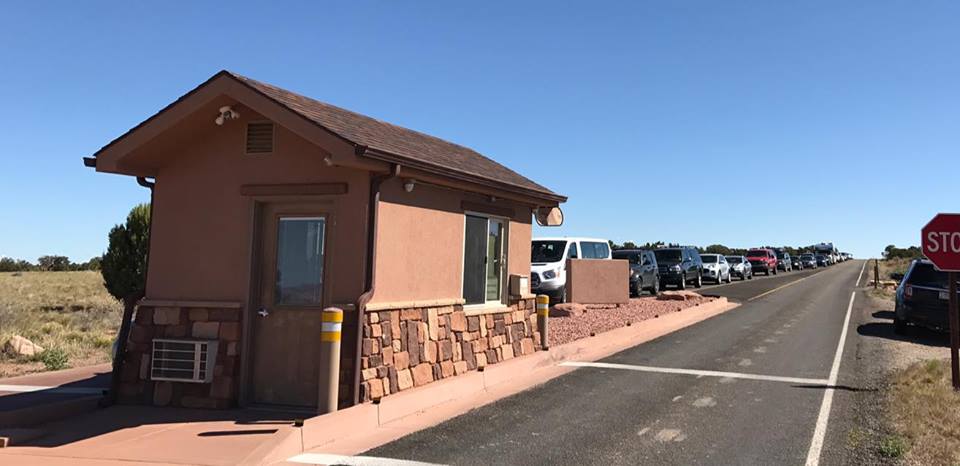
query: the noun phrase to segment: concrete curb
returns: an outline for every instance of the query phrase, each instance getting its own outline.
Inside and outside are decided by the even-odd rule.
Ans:
[[[557,365],[565,361],[595,361],[710,318],[739,306],[722,297],[711,302],[565,344],[487,367],[482,372],[474,371],[386,397],[378,404],[366,403],[330,414],[307,419],[302,428],[284,429],[252,453],[242,464],[274,464],[311,449],[322,448],[325,453],[353,455],[439,423],[473,409],[534,387],[576,369]]]
[[[0,412],[0,428],[19,428],[30,427],[82,414],[96,410],[103,395],[90,395],[40,404],[27,406],[15,410]]]

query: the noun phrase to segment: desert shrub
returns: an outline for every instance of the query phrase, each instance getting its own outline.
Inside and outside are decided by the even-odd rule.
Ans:
[[[101,336],[93,336],[90,340],[93,347],[100,348],[109,348],[113,345],[114,338],[111,336],[99,335]]]
[[[40,353],[39,360],[43,363],[47,370],[59,370],[68,367],[69,359],[67,352],[57,346],[56,348],[47,349]]]
[[[39,330],[46,335],[50,335],[62,332],[64,327],[60,322],[52,321],[42,323]]]
[[[889,458],[900,458],[906,453],[908,446],[906,442],[902,437],[896,436],[891,436],[883,439],[880,444],[879,448],[882,455]]]

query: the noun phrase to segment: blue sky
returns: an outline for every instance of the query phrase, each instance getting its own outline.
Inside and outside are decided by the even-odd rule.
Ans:
[[[64,2],[12,2],[0,17],[0,123],[6,141],[0,148],[0,254],[34,260],[42,254],[64,254],[79,262],[104,251],[108,229],[148,195],[132,178],[93,173],[80,160],[224,67],[340,106],[470,146],[568,197],[565,226],[536,233],[586,235],[641,242],[659,240],[706,245],[808,244],[829,240],[860,257],[877,255],[886,244],[916,245],[920,227],[937,211],[959,211],[960,184],[955,181],[960,148],[960,2],[507,2],[344,2],[340,5],[279,3],[123,2]]]

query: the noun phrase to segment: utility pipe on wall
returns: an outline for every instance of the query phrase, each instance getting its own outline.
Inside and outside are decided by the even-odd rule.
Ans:
[[[355,357],[354,358],[353,405],[360,403],[360,389],[362,381],[361,373],[362,341],[362,336],[366,306],[373,297],[376,289],[374,268],[376,256],[376,235],[378,223],[378,208],[380,197],[380,188],[383,182],[400,175],[400,164],[392,164],[389,174],[371,176],[370,184],[367,229],[367,244],[365,284],[365,291],[359,298],[357,304]],[[358,146],[356,154],[361,155],[366,151],[366,147]]]
[[[124,363],[128,340],[134,312],[137,304],[144,296],[146,288],[149,269],[150,248],[152,236],[154,196],[155,182],[148,181],[145,177],[137,177],[137,184],[150,190],[150,214],[147,237],[147,255],[145,259],[144,282],[143,291],[124,298],[124,310],[117,338],[117,347],[112,366],[111,383],[110,388],[104,400],[104,404],[111,405],[115,403],[120,384],[122,369]]]

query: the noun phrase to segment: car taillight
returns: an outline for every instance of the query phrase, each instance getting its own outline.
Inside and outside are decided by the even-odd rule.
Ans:
[[[904,293],[905,297],[910,298],[912,298],[913,290],[912,291],[912,286],[906,286],[904,289]]]

